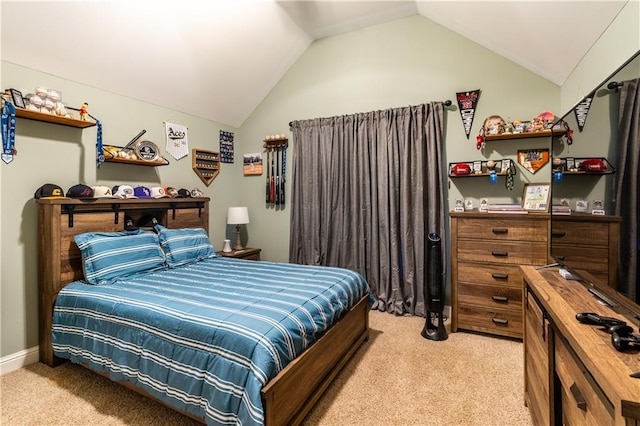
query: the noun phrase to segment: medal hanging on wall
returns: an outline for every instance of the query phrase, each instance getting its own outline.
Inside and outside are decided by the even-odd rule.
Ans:
[[[2,161],[8,164],[12,162],[17,152],[15,148],[15,125],[16,121],[15,114],[16,110],[14,105],[10,102],[6,101],[3,108],[1,118],[3,151],[1,155]]]

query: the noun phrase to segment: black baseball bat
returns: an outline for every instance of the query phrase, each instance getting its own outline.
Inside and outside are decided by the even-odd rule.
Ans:
[[[271,167],[270,188],[270,203],[273,203],[275,199],[275,183],[274,172],[275,174],[274,165],[274,154],[272,151],[271,156]]]
[[[280,159],[279,154],[279,147],[275,147],[276,163],[276,173],[275,194],[275,202],[276,206],[280,206],[280,176],[279,163]]]
[[[267,158],[265,163],[267,171],[266,178],[266,203],[268,204],[270,201],[270,173],[268,165],[269,161],[269,150],[267,147]]]

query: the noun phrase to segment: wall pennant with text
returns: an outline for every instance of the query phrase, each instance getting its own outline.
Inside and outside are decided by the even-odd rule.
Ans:
[[[480,93],[480,89],[462,92],[457,92],[456,97],[467,140],[469,137],[474,118],[476,106]]]
[[[593,93],[584,98],[580,103],[578,103],[574,109],[574,111],[580,132],[582,131],[585,125],[587,117],[594,95]]]

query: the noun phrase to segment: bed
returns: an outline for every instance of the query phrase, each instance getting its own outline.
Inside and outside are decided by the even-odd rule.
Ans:
[[[369,288],[360,274],[342,269],[245,260],[217,256],[211,245],[199,251],[190,246],[185,257],[181,246],[166,247],[167,241],[186,234],[197,233],[207,241],[208,200],[162,200],[119,200],[116,209],[113,200],[98,200],[90,203],[76,200],[39,200],[41,321],[40,347],[41,361],[53,366],[71,360],[202,422],[209,424],[296,424],[301,422],[325,389],[368,336]],[[107,262],[98,267],[87,259],[106,258],[96,242],[107,239],[110,243],[124,236],[141,240],[135,243],[119,244],[130,248],[131,262]],[[150,210],[159,220],[158,229],[123,232],[124,215],[148,215]],[[157,238],[161,248],[160,253],[150,239]],[[91,252],[84,245],[94,246]]]

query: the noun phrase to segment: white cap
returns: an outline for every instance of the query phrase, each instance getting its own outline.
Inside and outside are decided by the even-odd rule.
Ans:
[[[151,197],[154,198],[161,198],[168,197],[168,196],[165,192],[164,188],[159,186],[157,186],[151,188]]]
[[[112,192],[110,188],[106,186],[94,186],[92,188],[94,192],[94,197],[97,198],[115,198],[112,194]]]
[[[114,186],[113,189],[113,196],[116,198],[137,198],[134,194],[134,189],[130,186],[125,185],[122,185],[118,186]]]

